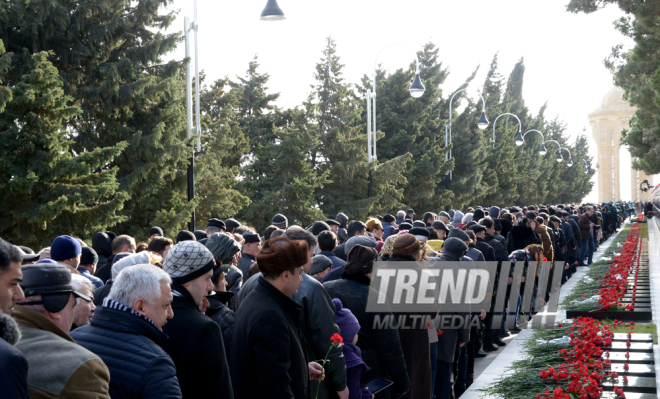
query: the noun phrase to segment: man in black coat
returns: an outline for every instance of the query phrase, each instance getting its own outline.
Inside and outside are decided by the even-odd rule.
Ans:
[[[16,322],[10,316],[15,303],[22,301],[25,297],[19,284],[23,275],[21,270],[22,252],[16,247],[0,238],[0,387],[2,387],[2,397],[24,399],[29,398],[27,381],[28,369],[27,359],[13,346],[19,341],[21,334]]]
[[[194,241],[182,241],[171,248],[163,264],[163,270],[171,276],[173,300],[172,305],[174,316],[162,329],[170,338],[164,348],[174,361],[183,398],[233,398],[233,393],[221,330],[219,325],[201,312],[204,299],[213,288],[212,280],[213,270],[216,264],[212,253],[201,243]]]
[[[471,230],[475,233],[477,240],[475,244],[478,250],[483,254],[486,261],[496,261],[495,254],[493,247],[488,244],[485,240],[486,234],[486,227],[479,224],[475,224],[471,226],[470,225],[469,230]]]
[[[238,262],[237,266],[242,273],[242,282],[245,282],[247,279],[249,268],[252,264],[256,262],[255,256],[259,251],[261,249],[262,243],[259,235],[251,231],[248,231],[243,234],[245,241],[243,245],[241,252],[241,257]],[[236,291],[235,294],[239,291]]]
[[[486,217],[479,222],[482,226],[486,227],[484,241],[493,248],[496,261],[504,261],[508,260],[508,254],[506,248],[502,245],[501,241],[495,238],[495,225],[494,221],[490,217]]]
[[[306,242],[295,242],[281,236],[267,241],[264,248],[257,256],[259,267],[266,275],[254,276],[258,283],[242,303],[236,315],[235,336],[232,343],[231,374],[236,397],[242,399],[282,398],[307,399],[309,395],[309,379],[320,375],[323,369],[315,362],[307,363],[303,346],[303,339],[301,329],[303,307],[289,298],[298,291],[303,271],[303,265],[308,261]]]

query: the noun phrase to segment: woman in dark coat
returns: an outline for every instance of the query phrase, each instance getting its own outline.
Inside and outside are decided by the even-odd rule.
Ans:
[[[422,324],[421,328],[400,328],[399,333],[401,345],[409,375],[411,380],[411,388],[407,395],[402,397],[412,399],[423,398],[430,398],[432,393],[432,383],[430,349],[430,344],[428,332],[428,326]],[[403,234],[396,239],[393,245],[393,253],[387,262],[412,262],[422,260],[424,253],[424,248],[417,238],[411,234]],[[422,314],[420,319],[425,320],[427,316],[435,317],[435,314]],[[409,318],[416,315],[408,313],[404,314]]]
[[[369,294],[375,292],[370,286],[370,277],[377,254],[376,250],[359,244],[354,246],[348,257],[348,262],[344,267],[344,272],[339,280],[329,281],[323,284],[332,298],[340,299],[344,308],[350,309],[362,327],[358,333],[357,345],[360,349],[362,358],[370,370],[362,374],[362,383],[366,383],[377,377],[388,379],[395,383],[392,388],[378,394],[378,398],[390,398],[390,390],[395,397],[406,393],[410,388],[410,382],[401,346],[398,330],[387,328],[373,328],[375,319],[385,320],[392,314],[366,312],[366,306]]]
[[[285,398],[308,399],[309,376],[319,377],[322,372],[321,366],[313,362],[308,365],[302,345],[301,326],[302,307],[289,298],[297,291],[300,284],[304,266],[308,259],[308,250],[306,241],[291,241],[285,237],[278,237],[265,242],[264,246],[256,256],[259,267],[263,275],[259,277],[257,286],[242,302],[236,316],[230,366],[234,398],[239,399]]]

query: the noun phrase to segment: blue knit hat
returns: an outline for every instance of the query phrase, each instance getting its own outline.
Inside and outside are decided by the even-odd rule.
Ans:
[[[51,259],[56,261],[60,261],[69,259],[74,258],[81,254],[82,248],[80,244],[76,239],[72,237],[67,235],[63,235],[56,238],[53,242],[51,246]]]
[[[360,329],[360,325],[358,321],[351,311],[347,308],[343,308],[342,301],[336,298],[332,300],[336,310],[336,318],[337,324],[341,331],[341,335],[345,343],[352,343],[355,337]]]

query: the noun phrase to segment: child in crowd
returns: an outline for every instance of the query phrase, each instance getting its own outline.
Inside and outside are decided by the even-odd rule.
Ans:
[[[361,358],[361,350],[355,345],[358,339],[357,335],[360,329],[360,325],[357,319],[349,309],[343,307],[341,300],[337,299],[332,299],[336,309],[336,317],[337,323],[341,331],[341,335],[344,342],[343,351],[346,363],[347,375],[347,386],[349,389],[349,399],[372,399],[373,395],[368,389],[361,389],[360,384],[361,377],[363,373],[370,370]]]

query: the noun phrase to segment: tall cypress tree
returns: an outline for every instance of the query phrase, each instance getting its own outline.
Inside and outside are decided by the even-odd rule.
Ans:
[[[40,52],[30,55],[28,63],[15,64],[13,70],[19,67],[24,73],[11,89],[13,99],[7,103],[4,112],[0,113],[0,190],[3,194],[4,205],[0,211],[0,235],[18,243],[34,246],[48,246],[56,234],[70,234],[89,239],[95,231],[104,229],[122,219],[117,213],[121,210],[129,196],[125,192],[117,192],[116,167],[107,167],[126,147],[126,143],[122,142],[106,148],[97,147],[90,151],[76,152],[71,149],[76,137],[66,131],[64,123],[80,113],[80,109],[70,105],[72,99],[64,94],[57,70],[48,60],[49,52]]]
[[[191,149],[186,144],[185,107],[180,62],[163,63],[163,56],[173,50],[180,41],[180,33],[166,34],[162,32],[174,21],[175,12],[161,13],[160,9],[170,4],[170,0],[93,0],[85,1],[57,0],[46,2],[18,0],[3,4],[0,16],[0,34],[19,65],[27,65],[33,52],[52,51],[58,56],[51,60],[60,72],[65,95],[73,97],[73,104],[81,108],[81,114],[64,121],[66,129],[78,135],[73,150],[80,153],[126,141],[130,146],[110,163],[103,165],[103,169],[118,168],[117,176],[121,190],[131,196],[122,213],[129,216],[116,229],[134,235],[144,235],[153,222],[176,229],[184,224],[194,205],[187,202],[185,173]],[[8,81],[17,82],[20,74],[13,74]]]
[[[352,218],[364,220],[367,215],[398,207],[402,198],[402,190],[396,188],[396,183],[402,183],[406,180],[402,173],[410,154],[404,154],[378,164],[373,179],[372,197],[368,198],[368,178],[370,169],[375,165],[367,163],[366,128],[360,117],[363,107],[362,101],[358,99],[350,86],[344,82],[342,75],[343,66],[336,52],[336,42],[328,37],[321,61],[317,65],[312,103],[307,106],[314,110],[314,119],[319,146],[311,155],[312,166],[321,174],[327,174],[329,180],[316,191],[316,200],[325,214],[333,216],[339,212],[344,212]]]
[[[236,188],[238,181],[240,163],[249,148],[248,141],[241,130],[236,111],[239,107],[239,102],[243,94],[243,89],[239,87],[224,91],[228,84],[228,79],[219,79],[209,88],[203,88],[201,95],[201,110],[204,117],[202,121],[206,134],[203,135],[203,149],[196,162],[196,192],[200,199],[197,209],[199,224],[203,226],[208,218],[214,217],[222,219],[235,216],[239,211],[249,203],[249,199]]]
[[[444,134],[444,121],[441,116],[446,104],[442,101],[438,101],[442,94],[440,88],[448,74],[446,69],[438,59],[438,47],[429,42],[418,54],[421,66],[421,76],[427,89],[421,98],[412,98],[408,90],[409,85],[414,77],[414,64],[407,70],[399,70],[388,76],[382,71],[378,71],[376,79],[377,93],[377,128],[383,132],[378,144],[378,159],[388,160],[408,152],[413,156],[404,173],[406,181],[403,185],[404,192],[403,203],[414,208],[433,210],[439,210],[449,203],[451,195],[444,187],[444,176],[454,161],[445,161]],[[369,78],[365,76],[362,80],[363,91],[370,87]]]

